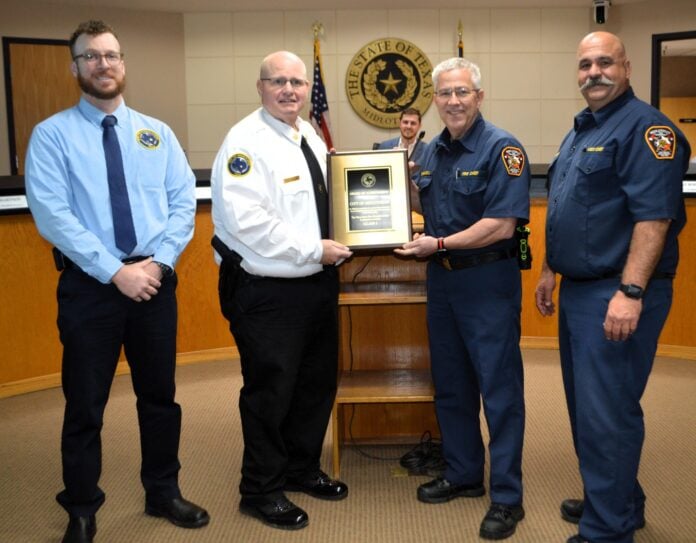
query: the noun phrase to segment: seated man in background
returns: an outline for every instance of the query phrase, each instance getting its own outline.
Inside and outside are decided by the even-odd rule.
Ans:
[[[400,118],[400,123],[399,127],[401,133],[400,137],[387,140],[381,143],[375,145],[374,149],[406,149],[408,153],[408,160],[420,165],[420,161],[426,148],[427,142],[421,142],[425,132],[421,132],[419,138],[419,132],[421,125],[421,114],[419,110],[414,108],[409,108],[402,111]]]

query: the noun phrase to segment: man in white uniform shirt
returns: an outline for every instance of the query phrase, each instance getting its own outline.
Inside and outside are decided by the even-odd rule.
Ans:
[[[304,63],[293,53],[278,51],[262,60],[257,87],[263,106],[230,128],[213,165],[211,180],[216,259],[220,266],[219,293],[222,313],[228,320],[240,354],[243,382],[239,403],[245,446],[242,467],[240,511],[276,528],[298,529],[308,525],[308,514],[288,500],[284,491],[301,491],[319,499],[337,500],[347,497],[347,485],[331,479],[320,469],[321,450],[336,391],[338,343],[338,276],[336,265],[352,255],[348,248],[328,238],[328,196],[325,182],[326,147],[309,123],[298,117],[310,91]]]

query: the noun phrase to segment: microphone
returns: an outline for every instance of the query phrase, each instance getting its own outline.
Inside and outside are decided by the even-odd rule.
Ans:
[[[426,132],[424,130],[420,132],[411,152],[408,157],[409,161],[411,156],[415,154],[416,149],[419,144],[424,137]]]

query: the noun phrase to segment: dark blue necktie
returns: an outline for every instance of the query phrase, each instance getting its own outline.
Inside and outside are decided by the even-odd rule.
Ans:
[[[109,191],[114,227],[115,245],[129,256],[137,244],[132,215],[125,178],[121,152],[116,132],[114,127],[117,122],[116,116],[108,115],[102,120],[103,132],[103,144],[106,162]]]

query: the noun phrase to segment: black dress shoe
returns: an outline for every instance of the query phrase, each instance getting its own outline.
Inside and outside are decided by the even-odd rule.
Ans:
[[[315,472],[302,477],[292,478],[288,477],[284,489],[286,491],[294,491],[303,492],[315,498],[327,500],[340,500],[346,498],[348,494],[348,488],[346,484],[340,481],[332,479],[324,472],[319,470]]]
[[[562,501],[560,508],[561,517],[568,522],[575,524],[579,524],[584,508],[584,501],[577,499],[567,499]]]
[[[81,517],[79,516],[71,516],[63,539],[61,543],[91,543],[93,540],[96,533],[96,524],[95,515]]]
[[[517,523],[523,519],[525,515],[524,508],[520,505],[514,506],[492,503],[481,524],[480,531],[480,537],[486,539],[497,540],[507,538],[514,534]]]
[[[239,506],[239,511],[258,519],[269,526],[276,528],[290,530],[295,530],[303,528],[308,525],[309,519],[307,513],[290,501],[283,495],[271,497],[258,497],[242,496]]]
[[[567,499],[562,502],[560,507],[561,517],[568,522],[576,524],[579,524],[581,518],[584,510],[584,500],[576,499]],[[636,523],[635,529],[637,530],[645,527],[645,519],[641,517],[641,520]]]
[[[208,524],[210,520],[209,515],[206,510],[182,498],[175,498],[168,501],[157,503],[146,503],[145,513],[152,516],[164,518],[177,526],[187,528],[199,528]]]
[[[479,497],[485,495],[485,489],[481,483],[470,485],[454,485],[444,478],[437,478],[429,482],[420,485],[417,490],[417,496],[418,500],[426,503],[443,503],[458,497]]]

